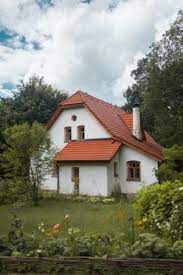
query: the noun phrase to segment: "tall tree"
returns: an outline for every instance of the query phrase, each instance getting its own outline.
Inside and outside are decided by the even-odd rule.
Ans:
[[[6,129],[4,134],[7,148],[3,154],[3,165],[6,172],[6,177],[11,178],[16,181],[16,180],[24,182],[28,187],[27,191],[29,192],[35,206],[38,202],[38,192],[47,174],[51,171],[52,167],[52,161],[55,151],[51,143],[49,135],[46,129],[39,123],[35,122],[31,126],[27,123],[12,126]]]
[[[182,144],[183,128],[183,76],[183,11],[179,11],[177,18],[168,31],[166,31],[161,40],[153,44],[150,51],[145,58],[139,60],[136,70],[132,71],[132,75],[135,79],[135,83],[132,87],[127,89],[125,95],[127,102],[125,109],[130,110],[136,98],[138,98],[141,104],[145,127],[150,131],[161,144],[165,146],[171,146],[174,144]]]
[[[20,124],[26,122],[30,124],[36,121],[43,124],[45,123],[61,101],[67,98],[67,93],[58,90],[53,87],[45,82],[43,77],[33,76],[26,82],[21,81],[17,88],[12,97],[4,98],[0,98],[0,154],[2,154],[5,148],[5,142],[4,138],[2,134],[6,128],[15,124]],[[4,176],[3,168],[0,171],[0,178]],[[1,162],[1,155],[0,157],[0,164]]]
[[[7,98],[1,99],[2,108],[0,108],[1,113],[3,111],[2,107],[7,109],[7,113],[6,120],[7,118],[7,123],[12,125],[19,123],[27,122],[31,124],[36,121],[40,123],[45,123],[56,108],[59,102],[67,98],[67,94],[54,88],[50,85],[45,82],[43,77],[33,76],[26,82],[21,81],[17,87],[17,91],[15,91],[12,98]]]

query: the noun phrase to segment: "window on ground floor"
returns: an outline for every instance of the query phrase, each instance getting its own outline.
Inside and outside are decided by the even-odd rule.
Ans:
[[[72,181],[73,181],[76,182],[74,181],[79,181],[79,167],[72,167]]]
[[[79,193],[79,167],[72,167],[72,181],[74,185],[73,188],[73,193],[76,195],[80,194]]]
[[[119,171],[118,162],[115,161],[114,164],[114,177],[118,177],[119,175]]]
[[[134,181],[140,181],[141,177],[141,171],[140,162],[138,161],[128,161],[127,164],[127,180]]]
[[[58,170],[56,161],[54,161],[52,162],[51,171],[51,176],[53,177],[57,177],[58,171],[56,170]]]

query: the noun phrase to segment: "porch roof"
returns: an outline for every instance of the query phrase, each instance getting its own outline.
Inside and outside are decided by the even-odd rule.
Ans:
[[[57,161],[67,162],[70,161],[110,161],[115,155],[119,149],[121,145],[121,142],[116,141],[113,139],[97,139],[99,140],[94,140],[74,141],[70,141],[62,150],[57,153],[54,159]]]

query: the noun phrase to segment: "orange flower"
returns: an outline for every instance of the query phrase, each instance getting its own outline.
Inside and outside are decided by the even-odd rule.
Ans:
[[[52,228],[55,230],[60,230],[61,226],[60,224],[55,224],[55,226],[54,224]]]

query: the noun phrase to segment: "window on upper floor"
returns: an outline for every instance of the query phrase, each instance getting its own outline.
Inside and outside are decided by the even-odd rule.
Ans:
[[[77,132],[78,136],[78,140],[84,140],[85,138],[85,127],[83,126],[78,126]]]
[[[141,177],[141,171],[140,162],[138,161],[128,161],[127,164],[127,180],[132,181],[140,181]]]
[[[114,177],[118,177],[119,175],[118,161],[117,163],[115,160],[114,165]]]
[[[71,127],[65,127],[64,130],[64,139],[65,143],[70,142],[68,141],[72,140],[72,131]]]

